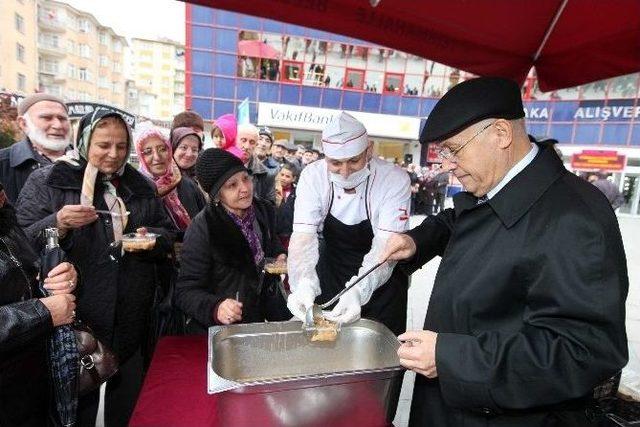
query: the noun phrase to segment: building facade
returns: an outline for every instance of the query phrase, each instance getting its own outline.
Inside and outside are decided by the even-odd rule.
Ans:
[[[52,93],[71,101],[90,101],[124,107],[125,103],[124,49],[128,46],[126,39],[116,33],[110,28],[99,23],[93,15],[76,9],[64,3],[51,0],[39,1],[37,14],[38,30],[37,38],[39,87],[41,91]]]
[[[38,89],[37,63],[38,55],[36,43],[37,37],[37,27],[36,0],[0,0],[0,26],[3,30],[0,36],[0,52],[3,52],[3,59],[0,65],[0,89],[9,92],[20,94],[28,94]]]
[[[424,58],[343,36],[248,15],[188,4],[186,10],[186,106],[198,112],[208,121],[227,113],[248,114],[250,122],[273,127],[277,136],[307,145],[319,145],[322,125],[341,109],[360,115],[375,143],[378,154],[391,159],[427,162],[436,160],[427,148],[417,144],[420,127],[439,98],[453,85],[475,76]],[[597,169],[614,173],[614,179],[624,191],[627,202],[622,211],[637,213],[640,195],[640,132],[639,73],[548,93],[539,92],[536,78],[533,71],[522,88],[528,129],[531,135],[557,138],[568,167],[574,170]]]
[[[184,110],[185,80],[184,45],[170,40],[153,40],[134,38],[131,44],[131,67],[132,73],[131,77],[138,91],[142,93],[155,95],[155,100],[149,109],[131,112],[152,118],[166,121],[172,119],[174,115]]]

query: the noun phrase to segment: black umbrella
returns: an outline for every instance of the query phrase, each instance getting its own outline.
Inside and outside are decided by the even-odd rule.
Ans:
[[[54,390],[56,408],[63,426],[75,426],[78,401],[77,393],[79,366],[79,354],[74,332],[70,325],[63,325],[55,328],[48,344],[50,368]],[[49,292],[44,288],[44,280],[52,269],[64,260],[65,254],[59,246],[58,241],[58,229],[49,227],[45,232],[47,244],[41,255],[40,276],[40,281],[39,285],[43,295],[48,296]]]

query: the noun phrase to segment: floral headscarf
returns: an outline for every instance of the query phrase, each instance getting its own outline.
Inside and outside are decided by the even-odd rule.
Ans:
[[[167,137],[158,129],[153,127],[144,130],[136,136],[135,148],[140,163],[139,170],[141,173],[149,178],[155,183],[158,195],[161,197],[175,225],[181,230],[185,230],[191,222],[191,218],[179,199],[176,188],[182,178],[180,170],[173,158],[172,147]],[[161,140],[167,148],[167,169],[164,175],[160,176],[156,176],[151,173],[147,164],[144,158],[143,153],[146,143],[151,137],[155,137]]]

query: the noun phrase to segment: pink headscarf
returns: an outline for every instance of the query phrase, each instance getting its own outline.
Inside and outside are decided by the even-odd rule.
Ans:
[[[139,169],[141,173],[151,179],[155,183],[158,195],[162,200],[168,211],[173,221],[180,230],[185,230],[191,222],[191,218],[179,199],[176,188],[182,177],[179,169],[173,158],[172,148],[170,142],[167,137],[163,135],[161,131],[153,127],[145,130],[137,136],[135,143],[135,148],[140,164]],[[156,137],[163,141],[168,150],[167,163],[167,169],[164,175],[160,176],[155,176],[151,173],[142,153],[145,147],[145,142],[151,137]]]
[[[241,159],[245,164],[247,160],[245,152],[236,146],[237,128],[237,122],[236,117],[232,114],[225,114],[214,120],[213,125],[219,128],[223,135],[225,140],[224,144],[220,148],[232,154]]]

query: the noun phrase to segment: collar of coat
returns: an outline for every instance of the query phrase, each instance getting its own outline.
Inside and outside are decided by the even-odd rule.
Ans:
[[[507,185],[485,204],[491,207],[506,228],[510,228],[523,216],[528,212],[533,205],[555,181],[567,172],[562,162],[551,145],[539,144],[540,151],[531,163],[511,180]],[[454,208],[457,216],[466,210],[483,206],[477,204],[478,198],[467,192],[460,192],[454,196]]]
[[[267,172],[266,168],[263,164],[257,157],[253,156],[252,157],[247,166],[247,168],[250,172],[252,176],[260,175],[268,173]]]
[[[34,161],[42,165],[50,164],[50,161],[37,153],[33,148],[32,144],[28,138],[12,145],[10,153],[10,167],[14,168],[20,165],[29,160]]]
[[[216,249],[215,256],[219,259],[221,263],[241,267],[243,266],[254,265],[253,257],[248,243],[241,230],[233,221],[222,206],[211,203],[205,209],[206,217],[212,245]],[[266,203],[254,198],[253,203],[256,215],[256,219],[260,227],[261,239],[261,243],[266,256],[271,256],[268,246],[271,239],[267,209]],[[254,269],[246,269],[247,273],[253,274],[257,271]]]
[[[127,164],[119,181],[118,192],[120,196],[126,204],[132,197],[141,198],[155,198],[155,189],[152,184],[130,165]],[[81,167],[75,167],[64,162],[55,162],[46,180],[46,184],[52,187],[67,190],[74,190],[81,191],[82,184],[85,168],[83,164]]]

